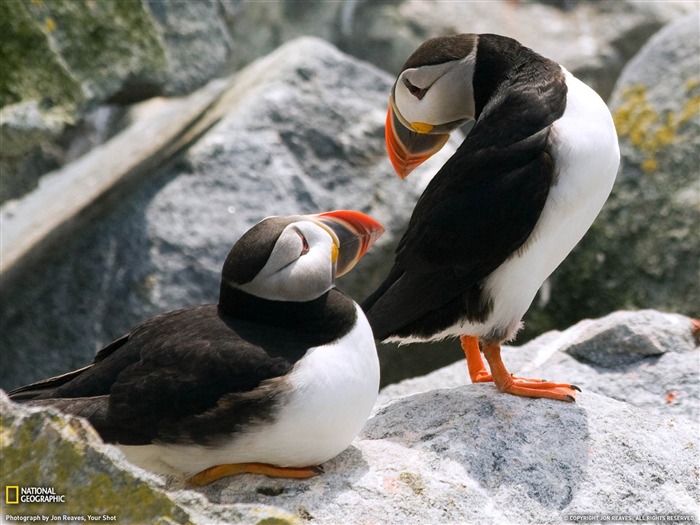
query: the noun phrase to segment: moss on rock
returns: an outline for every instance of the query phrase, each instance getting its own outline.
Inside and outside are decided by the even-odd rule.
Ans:
[[[21,503],[11,509],[15,515],[44,515],[93,516],[115,515],[119,524],[140,523],[192,524],[188,513],[163,492],[154,488],[133,472],[120,467],[118,456],[105,454],[103,445],[94,430],[82,420],[36,409],[13,408],[3,394],[0,404],[3,413],[0,420],[2,479],[4,484],[22,487],[52,487],[57,495],[65,495],[65,503]]]
[[[67,126],[81,121],[86,112],[105,102],[126,103],[146,98],[161,92],[166,81],[168,67],[164,48],[155,22],[140,0],[99,1],[90,0],[4,0],[0,4],[0,60],[3,70],[0,80],[0,131],[1,135],[0,166],[4,178],[0,196],[0,202],[20,196],[33,188],[40,175],[57,167],[62,163],[62,155],[56,142]]]
[[[71,75],[52,50],[45,34],[52,26],[38,21],[30,13],[27,3],[17,0],[0,1],[0,61],[3,65],[3,73],[0,77],[0,107],[28,100],[38,100],[46,109],[55,105],[72,106],[82,98],[77,80]]]
[[[0,389],[0,478],[4,486],[52,488],[57,496],[65,496],[65,502],[37,503],[21,503],[3,508],[3,514],[84,517],[109,515],[117,518],[113,522],[121,525],[134,524],[174,525],[178,524],[209,525],[299,525],[300,521],[292,514],[281,509],[267,505],[251,504],[238,505],[234,504],[220,505],[214,504],[197,492],[178,489],[179,483],[173,482],[166,486],[163,480],[129,464],[115,448],[104,444],[91,426],[82,419],[61,414],[56,411],[14,404]],[[52,522],[74,522],[63,518]]]

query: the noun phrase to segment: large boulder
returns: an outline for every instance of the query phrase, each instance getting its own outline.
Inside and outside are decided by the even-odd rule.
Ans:
[[[537,305],[526,317],[526,338],[551,327],[561,329],[584,317],[596,317],[618,309],[653,308],[698,316],[698,262],[700,258],[700,168],[700,71],[697,66],[700,53],[700,27],[697,14],[690,14],[669,25],[652,38],[622,72],[611,101],[611,108],[619,134],[622,158],[620,171],[612,194],[592,228],[571,255],[553,275]]]
[[[522,398],[501,394],[491,385],[480,384],[433,391],[402,398],[380,408],[351,447],[324,466],[324,475],[304,482],[264,479],[247,476],[224,480],[200,490],[212,501],[276,505],[314,524],[355,523],[398,524],[412,523],[537,524],[567,523],[589,516],[629,515],[634,516],[682,515],[686,520],[699,518],[696,502],[700,494],[697,466],[699,460],[696,427],[691,422],[661,417],[596,394],[582,393],[575,404]]]
[[[383,134],[387,95],[392,81],[388,74],[343,54],[320,39],[304,38],[291,42],[237,74],[223,90],[212,89],[219,98],[202,109],[205,134],[179,157],[156,158],[142,165],[138,176],[131,173],[119,192],[102,194],[78,228],[65,227],[47,243],[35,248],[28,259],[17,263],[12,278],[3,280],[0,327],[3,348],[2,387],[7,388],[88,363],[97,349],[126,332],[132,325],[163,311],[217,300],[221,266],[232,244],[251,226],[266,216],[349,208],[367,212],[385,225],[387,232],[353,271],[341,280],[338,285],[359,299],[371,291],[388,270],[393,248],[428,177],[454,149],[449,147],[407,182],[396,178],[384,151]],[[110,170],[150,142],[161,143],[161,135],[155,140],[152,126],[144,126],[146,133],[127,129],[93,154],[87,168],[77,161],[74,168]],[[44,187],[52,201],[63,180],[75,175],[68,166]],[[54,220],[39,205],[26,209],[30,221]],[[11,209],[3,209],[3,226],[23,224]],[[61,194],[94,191],[90,183],[82,183]],[[165,120],[175,126],[192,122],[191,118]],[[172,108],[164,117],[183,110]],[[201,98],[192,98],[187,110]],[[211,113],[224,118],[211,121]],[[158,160],[166,165],[156,170]]]

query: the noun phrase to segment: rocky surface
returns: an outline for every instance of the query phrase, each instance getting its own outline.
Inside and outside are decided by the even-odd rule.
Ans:
[[[18,484],[55,486],[73,505],[64,510],[81,515],[92,510],[117,515],[122,523],[186,523],[230,524],[277,523],[478,523],[565,523],[580,515],[624,514],[633,516],[668,515],[690,516],[697,520],[698,476],[698,443],[695,425],[682,419],[660,416],[596,394],[580,393],[576,404],[519,398],[497,393],[492,385],[468,385],[457,388],[436,390],[399,399],[380,408],[351,447],[324,465],[324,475],[305,481],[286,481],[248,475],[222,480],[194,492],[171,483],[164,493],[163,481],[126,464],[112,448],[97,443],[93,432],[83,423],[57,415],[3,404],[3,435],[11,437],[3,443],[4,472]],[[38,456],[43,458],[43,468],[28,472],[24,464],[36,465]],[[46,511],[43,507],[28,505],[21,508],[34,514]],[[140,505],[124,505],[126,497]],[[109,479],[110,489],[105,491],[104,479]]]
[[[700,385],[697,380],[700,369],[700,326],[689,317],[651,310],[635,311],[622,311],[594,320],[585,320],[561,332],[555,331],[548,332],[520,347],[504,347],[502,353],[504,362],[511,373],[525,377],[545,378],[552,381],[575,383],[584,391],[602,395],[625,402],[662,417],[683,417],[696,423],[700,418]],[[381,392],[377,403],[380,405],[396,398],[442,388],[453,388],[470,383],[466,362],[462,360],[424,376],[412,378],[386,387]],[[410,351],[409,345],[398,351]]]
[[[599,395],[583,393],[575,404],[520,398],[497,393],[492,385],[470,385],[448,390],[437,390],[400,399],[379,409],[351,448],[326,464],[324,475],[304,482],[258,479],[248,476],[218,482],[202,490],[213,503],[248,502],[274,504],[311,523],[442,523],[447,524],[564,523],[581,514],[689,515],[698,520],[696,503],[698,496],[698,440],[693,423],[660,417]]]

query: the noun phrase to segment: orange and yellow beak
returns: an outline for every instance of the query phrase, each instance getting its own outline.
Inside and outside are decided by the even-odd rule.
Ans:
[[[441,133],[429,133],[433,126],[421,123],[412,123],[410,129],[399,119],[393,103],[391,96],[385,124],[385,141],[389,157],[396,172],[401,179],[405,178],[417,167],[442,148],[449,139],[449,134]]]
[[[334,257],[336,264],[336,277],[343,275],[351,270],[367,251],[370,247],[384,232],[383,226],[371,217],[360,212],[349,210],[336,210],[311,216],[329,229],[334,239]]]

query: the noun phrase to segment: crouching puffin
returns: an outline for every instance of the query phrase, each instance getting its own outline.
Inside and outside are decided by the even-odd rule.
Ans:
[[[370,414],[378,393],[379,367],[373,333],[359,305],[334,287],[334,279],[351,269],[383,231],[381,225],[368,216],[355,211],[337,211],[311,215],[267,218],[252,228],[233,246],[223,266],[219,303],[169,312],[147,320],[97,353],[92,365],[10,391],[10,399],[54,408],[87,418],[106,442],[117,444],[131,462],[159,473],[188,478],[192,485],[203,485],[220,478],[239,473],[256,473],[279,477],[306,478],[320,473],[319,465],[342,452],[360,432]]]
[[[458,149],[431,180],[416,205],[406,231],[397,248],[394,266],[383,283],[362,303],[377,339],[404,342],[436,340],[460,335],[472,382],[494,382],[499,390],[516,395],[574,401],[576,386],[512,377],[500,358],[500,343],[512,339],[543,281],[552,273],[588,230],[610,193],[619,165],[619,148],[611,114],[599,96],[560,65],[506,37],[490,34],[460,34],[429,39],[409,57],[391,91],[385,131],[387,150],[397,174],[403,178],[445,144],[451,132],[469,120],[475,123]],[[490,367],[490,374],[482,362],[481,351]]]

